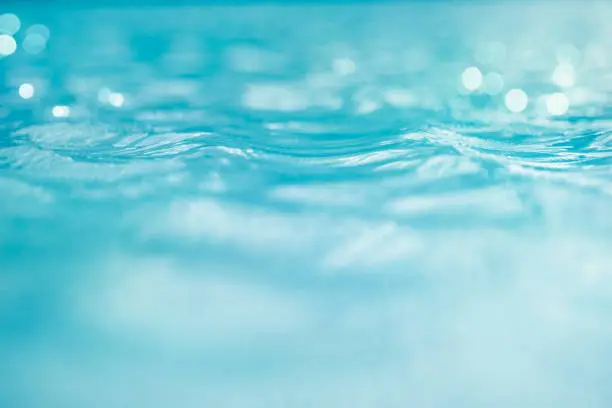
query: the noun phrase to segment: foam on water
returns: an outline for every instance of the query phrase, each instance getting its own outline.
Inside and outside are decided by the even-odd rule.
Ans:
[[[0,405],[10,407],[334,407],[610,407],[612,269],[612,141],[610,55],[612,10],[607,3],[502,2],[489,4],[440,2],[391,5],[88,9],[53,7],[0,9],[18,18],[0,17],[0,206]]]

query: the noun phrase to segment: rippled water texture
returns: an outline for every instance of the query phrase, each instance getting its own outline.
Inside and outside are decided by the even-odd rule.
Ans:
[[[0,406],[15,408],[201,408],[299,407],[342,408],[609,408],[612,404],[612,234],[612,7],[608,2],[415,3],[378,5],[96,9],[55,6],[1,7],[22,20],[18,32],[8,32],[12,19],[0,18],[0,118]]]

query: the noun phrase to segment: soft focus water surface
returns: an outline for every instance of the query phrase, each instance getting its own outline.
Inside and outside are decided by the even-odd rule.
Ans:
[[[0,7],[0,13],[16,13],[21,25],[15,33],[14,18],[0,17],[0,22],[0,195],[0,407],[123,408],[207,407],[436,408],[609,408],[612,403],[612,35],[612,7],[606,2],[434,3],[380,5],[82,9],[58,6]]]

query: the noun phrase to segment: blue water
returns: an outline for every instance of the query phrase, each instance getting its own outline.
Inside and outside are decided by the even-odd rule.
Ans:
[[[345,408],[609,408],[612,404],[612,77],[612,7],[606,2],[449,2],[326,6],[108,7],[64,3],[0,5],[0,13],[14,13],[21,21],[0,19],[0,157],[0,408],[134,408]]]

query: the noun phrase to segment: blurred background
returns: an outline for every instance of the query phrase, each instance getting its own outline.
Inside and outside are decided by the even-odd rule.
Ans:
[[[612,227],[612,121],[612,4],[604,1],[417,1],[257,2],[20,0],[0,3],[0,406],[16,408],[203,407],[526,408],[609,408],[611,363]]]

